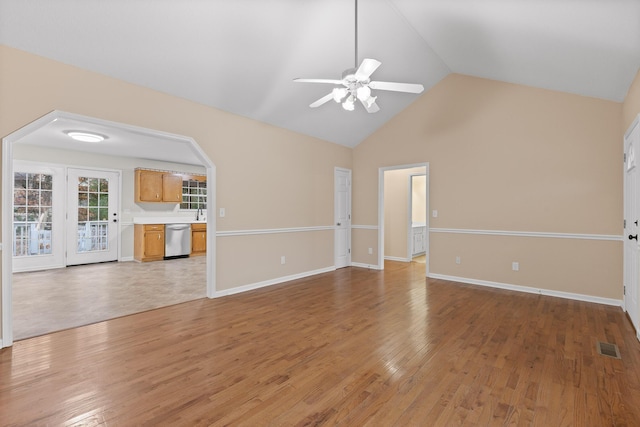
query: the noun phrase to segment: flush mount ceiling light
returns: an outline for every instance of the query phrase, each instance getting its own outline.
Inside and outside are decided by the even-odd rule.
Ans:
[[[330,93],[310,104],[310,108],[316,108],[333,99],[336,103],[342,103],[342,107],[349,112],[355,110],[355,101],[359,100],[368,113],[375,113],[380,109],[376,102],[377,96],[372,96],[370,89],[419,94],[424,90],[423,86],[419,84],[371,81],[370,77],[375,70],[381,65],[381,62],[374,59],[365,58],[358,68],[358,0],[355,0],[355,67],[347,70],[343,72],[341,80],[321,79],[294,79],[295,82],[312,83],[319,83],[339,85],[344,86],[334,88]]]
[[[78,131],[72,130],[70,131],[64,131],[65,135],[66,134],[75,140],[83,142],[101,142],[109,137],[99,134],[90,132],[82,131]]]

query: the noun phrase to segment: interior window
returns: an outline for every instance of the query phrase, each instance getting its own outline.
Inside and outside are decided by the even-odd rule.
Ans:
[[[183,180],[182,193],[182,202],[180,205],[180,209],[185,210],[189,210],[206,209],[207,195],[207,190],[206,181],[202,181],[193,179]]]

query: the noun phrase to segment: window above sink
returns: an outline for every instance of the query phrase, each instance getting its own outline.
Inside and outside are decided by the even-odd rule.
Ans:
[[[201,209],[206,210],[207,206],[207,185],[206,178],[202,176],[183,176],[182,191],[182,201],[180,205],[180,210],[194,210]]]

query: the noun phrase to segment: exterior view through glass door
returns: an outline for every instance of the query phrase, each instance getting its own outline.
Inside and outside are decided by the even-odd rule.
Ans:
[[[118,220],[119,180],[121,175],[117,172],[96,170],[70,169],[68,171],[68,181],[67,251],[67,265],[73,265],[113,261],[118,259]]]
[[[12,268],[13,272],[31,271],[52,268],[64,267],[64,196],[64,169],[59,167],[15,161],[14,166],[13,193],[13,232],[12,241],[13,259]]]

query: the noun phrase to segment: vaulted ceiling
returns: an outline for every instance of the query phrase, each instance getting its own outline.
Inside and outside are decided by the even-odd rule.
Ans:
[[[355,146],[421,95],[377,91],[380,112],[368,115],[359,104],[354,112],[348,112],[332,101],[314,110],[307,105],[330,92],[332,85],[293,83],[295,77],[339,79],[343,70],[354,67],[354,0],[0,0],[0,43],[29,52],[291,130],[347,146]],[[427,91],[450,73],[459,73],[621,102],[640,66],[640,0],[359,0],[359,59],[374,58],[383,63],[373,75],[374,80],[422,83]]]

